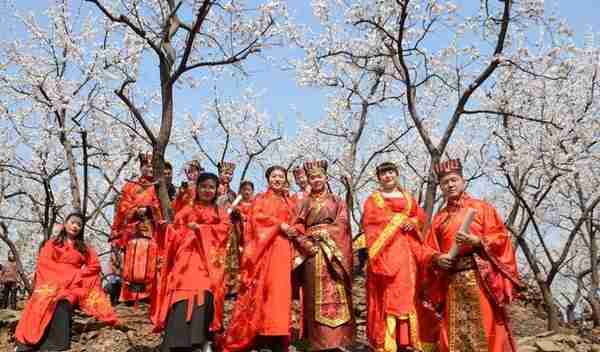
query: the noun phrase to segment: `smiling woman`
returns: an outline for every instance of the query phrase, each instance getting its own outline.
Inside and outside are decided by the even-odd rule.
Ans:
[[[278,166],[272,166],[265,173],[270,187],[266,192],[256,197],[249,213],[248,228],[244,237],[244,248],[240,267],[241,279],[239,295],[231,320],[231,324],[226,332],[223,343],[224,351],[236,351],[245,350],[251,346],[258,348],[268,348],[274,351],[282,351],[287,349],[291,324],[292,286],[291,282],[292,260],[292,248],[283,231],[294,218],[294,203],[285,191],[287,178],[285,168]]]
[[[71,323],[74,307],[78,305],[82,311],[102,321],[112,325],[116,324],[117,318],[113,311],[109,299],[100,286],[100,266],[96,252],[84,242],[82,230],[82,216],[78,214],[70,214],[66,219],[63,228],[57,237],[46,242],[39,255],[35,276],[35,285],[33,293],[27,303],[15,332],[17,343],[17,351],[54,350],[69,350],[71,342]]]

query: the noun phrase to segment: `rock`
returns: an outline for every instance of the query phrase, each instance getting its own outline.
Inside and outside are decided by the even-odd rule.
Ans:
[[[564,351],[564,348],[563,348],[556,343],[552,341],[548,340],[537,340],[535,343],[539,350],[543,352],[560,352]]]
[[[21,312],[8,309],[4,309],[0,310],[0,325],[11,325],[19,321],[21,316]]]
[[[520,347],[516,350],[519,352],[538,352],[538,348],[531,346],[523,346],[525,347]]]

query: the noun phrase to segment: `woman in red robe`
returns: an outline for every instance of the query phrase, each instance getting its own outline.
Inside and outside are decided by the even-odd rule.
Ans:
[[[327,161],[308,161],[304,165],[310,186],[310,193],[297,206],[297,217],[292,228],[283,228],[294,244],[299,254],[294,263],[300,276],[299,282],[302,292],[302,338],[306,340],[310,351],[346,350],[353,345],[355,328],[352,301],[352,270],[353,266],[352,241],[346,204],[342,199],[330,193],[328,189]]]
[[[125,255],[135,255],[138,257],[132,258],[124,258],[123,261],[136,262],[157,261],[159,258],[147,258],[145,252],[138,254],[134,254],[141,252],[131,251],[127,251],[127,247],[132,231],[132,224],[137,216],[143,216],[150,211],[154,215],[152,228],[158,230],[160,222],[162,218],[160,203],[156,193],[151,162],[152,158],[151,154],[140,154],[139,158],[141,177],[137,180],[127,182],[123,188],[113,221],[111,243],[120,250],[125,252]],[[120,299],[121,302],[131,302],[145,299],[150,297],[154,288],[154,282],[144,285],[138,285],[124,280],[122,284]],[[162,247],[162,241],[159,231],[154,231],[153,239],[160,249]]]
[[[465,182],[462,175],[462,167],[458,158],[435,165],[435,169],[446,204],[434,217],[426,242],[427,246],[437,252],[433,261],[436,265],[435,275],[438,286],[430,288],[430,292],[438,294],[431,297],[435,302],[445,307],[440,336],[440,351],[445,352],[465,351],[516,352],[516,348],[511,332],[506,309],[515,296],[515,289],[521,286],[517,269],[515,255],[510,236],[506,229],[502,220],[493,206],[482,200],[474,199],[465,193]],[[474,210],[474,216],[470,224],[466,221],[469,210]],[[451,252],[453,247],[457,248],[456,255]],[[463,230],[463,223],[468,226]]]
[[[285,194],[286,170],[280,166],[272,166],[265,172],[270,188],[264,193],[255,197],[250,214],[240,266],[241,280],[238,297],[229,326],[223,339],[222,345],[224,351],[244,351],[251,347],[258,348],[267,348],[277,352],[287,350],[291,328],[292,286],[291,280],[293,249],[282,229],[293,221],[295,204]]]
[[[101,286],[99,259],[94,249],[84,242],[82,230],[82,216],[78,214],[71,214],[66,218],[63,228],[57,236],[44,244],[39,255],[36,268],[33,293],[27,302],[15,332],[17,343],[17,351],[52,350],[70,350],[71,334],[71,321],[74,307],[78,306],[84,312],[108,324],[113,325],[117,323],[117,318],[112,309],[109,298],[104,292]]]
[[[203,173],[198,176],[197,197],[194,204],[186,206],[177,214],[173,225],[168,226],[165,253],[165,264],[162,269],[161,277],[165,281],[159,286],[163,288],[159,294],[160,308],[158,312],[153,318],[156,332],[165,331],[161,351],[183,351],[201,347],[209,341],[211,335],[209,331],[215,332],[221,330],[224,295],[224,261],[226,244],[232,228],[229,216],[225,210],[216,206],[218,177],[210,173]],[[232,218],[236,223],[240,221],[239,214],[235,213]]]
[[[397,179],[399,175],[396,165],[385,161],[377,167],[376,171],[380,189],[369,196],[364,205],[362,221],[362,229],[365,235],[369,259],[367,267],[367,335],[370,343],[376,351],[393,352],[410,348],[419,351],[431,351],[437,338],[435,324],[431,324],[432,320],[423,316],[425,312],[419,300],[420,263],[422,255],[422,232],[426,219],[425,213],[412,196],[398,186]]]

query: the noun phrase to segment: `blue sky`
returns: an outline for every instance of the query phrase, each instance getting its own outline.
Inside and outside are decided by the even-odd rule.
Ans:
[[[238,92],[250,87],[257,91],[265,91],[262,108],[268,111],[273,116],[282,116],[288,119],[294,119],[297,111],[310,119],[318,119],[322,114],[326,99],[324,91],[314,88],[300,87],[296,84],[294,72],[281,70],[275,67],[262,65],[249,68],[253,73],[250,78],[239,80],[231,80],[223,84],[223,89],[233,96]],[[576,40],[580,43],[583,39],[584,33],[591,30],[600,34],[600,22],[597,17],[600,12],[600,0],[545,0],[547,10],[556,9],[564,19],[565,17],[576,33]],[[309,0],[288,0],[288,6],[292,15],[299,23],[315,25]],[[52,2],[40,0],[17,0],[17,8],[25,10],[42,11]],[[186,89],[179,92],[177,99],[183,104],[194,108],[198,101],[198,92]],[[299,50],[281,49],[271,53],[276,56],[298,56]],[[287,125],[289,133],[294,129],[295,125],[292,121]],[[459,4],[466,4],[477,0],[458,0]],[[83,3],[83,6],[93,6],[88,3]],[[2,38],[5,34],[0,34]]]
[[[305,87],[299,87],[295,81],[295,73],[291,71],[283,71],[276,67],[255,60],[247,66],[252,75],[244,79],[235,79],[229,78],[219,81],[220,91],[232,97],[238,96],[240,92],[248,88],[265,93],[262,99],[260,109],[265,110],[273,117],[282,117],[286,119],[285,127],[287,135],[293,135],[296,127],[294,120],[298,112],[310,120],[317,120],[322,116],[326,102],[327,91],[315,88]],[[590,30],[600,34],[600,22],[597,17],[600,12],[600,0],[546,0],[545,5],[548,13],[555,9],[561,17],[565,18],[576,33],[575,38],[578,43],[583,42],[584,34]],[[179,111],[188,110],[197,111],[203,107],[199,98],[211,96],[213,87],[202,87],[198,90],[183,89],[176,92],[176,104]],[[312,15],[310,0],[289,0],[288,5],[292,17],[300,24],[310,25],[315,29],[316,23]],[[16,7],[21,10],[41,12],[54,1],[33,0],[15,0]],[[300,57],[301,53],[298,49],[282,48],[267,53],[276,57]],[[148,84],[155,85],[158,81],[158,73],[155,66],[152,62],[148,62],[143,69],[151,75],[147,76]],[[97,11],[93,5],[82,0],[72,0],[73,4]],[[458,0],[459,6],[465,5],[470,8],[480,3],[476,0]],[[1,31],[0,38],[7,39],[14,37],[19,38],[19,33],[11,33],[7,31]],[[11,0],[0,0],[0,11],[5,10],[3,4]],[[252,2],[260,3],[260,0],[252,0]]]

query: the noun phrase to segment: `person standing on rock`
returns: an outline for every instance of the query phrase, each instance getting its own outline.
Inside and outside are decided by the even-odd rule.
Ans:
[[[219,183],[217,175],[210,173],[203,173],[198,176],[195,202],[182,208],[176,215],[173,225],[167,225],[165,259],[160,276],[163,281],[159,284],[160,290],[158,299],[160,307],[152,318],[155,332],[165,332],[160,352],[179,351],[186,351],[204,347],[208,341],[212,339],[212,333],[218,333],[222,328],[224,296],[224,261],[226,244],[231,232],[238,231],[236,226],[241,222],[241,216],[235,211],[230,214],[224,209],[216,205],[217,191]]]
[[[95,250],[85,242],[82,230],[83,218],[80,214],[74,213],[67,216],[62,229],[56,237],[45,242],[38,257],[35,275],[33,292],[26,304],[15,332],[17,347],[16,351],[62,351],[70,349],[72,320],[74,307],[78,307],[84,312],[110,325],[116,325],[117,319],[109,299],[101,287],[100,264]]]
[[[147,246],[139,247],[127,247],[132,237],[135,219],[147,218],[147,214],[152,214],[152,224],[148,224],[151,229],[149,237],[159,248],[163,246],[159,224],[163,218],[159,201],[156,190],[152,166],[152,153],[139,153],[140,177],[136,180],[128,181],[123,187],[120,198],[116,207],[112,228],[111,244],[120,251],[124,252],[124,262],[133,263],[132,267],[147,266],[155,266],[158,259],[155,254],[148,255],[157,251],[146,251]],[[123,280],[120,295],[120,302],[128,302],[132,304],[136,301],[149,299],[153,292],[154,286],[154,279],[148,281],[146,277],[142,282]]]
[[[274,352],[287,351],[290,338],[292,303],[292,270],[293,248],[284,231],[294,220],[295,203],[286,195],[284,188],[287,180],[286,169],[280,166],[270,166],[265,174],[269,187],[267,191],[256,196],[250,210],[244,237],[244,246],[240,268],[240,285],[238,289],[238,297],[232,315],[231,321],[221,343],[223,351],[245,351],[251,348],[266,348]]]
[[[296,220],[291,227],[283,224],[282,229],[294,245],[297,254],[294,264],[299,271],[300,285],[302,292],[302,336],[308,344],[308,351],[342,351],[350,347],[354,342],[355,326],[352,301],[352,273],[353,266],[352,241],[346,204],[343,200],[329,191],[328,186],[327,161],[323,160],[305,162],[304,167],[308,180],[310,193],[298,203]]]
[[[424,312],[418,298],[420,273],[419,266],[422,255],[422,233],[426,220],[426,215],[415,199],[405,190],[399,186],[397,180],[399,173],[397,166],[390,162],[385,162],[376,167],[376,174],[380,189],[369,196],[364,205],[361,228],[365,235],[368,254],[366,289],[367,293],[367,335],[370,343],[376,351],[388,352],[403,351],[409,348],[419,351],[430,351],[434,345],[435,337],[428,339],[426,328],[431,329],[429,319],[424,318]]]
[[[436,164],[434,167],[446,204],[434,217],[425,244],[438,253],[433,255],[435,282],[428,290],[432,294],[431,298],[434,304],[444,307],[439,348],[441,352],[468,351],[517,352],[509,324],[506,309],[515,296],[515,289],[521,287],[511,238],[501,218],[493,206],[485,201],[473,198],[465,192],[465,183],[460,160],[454,159]]]

